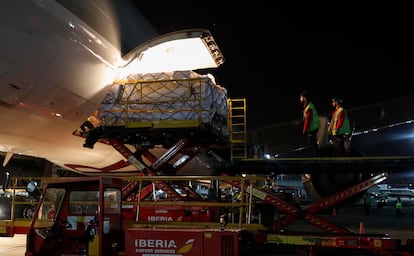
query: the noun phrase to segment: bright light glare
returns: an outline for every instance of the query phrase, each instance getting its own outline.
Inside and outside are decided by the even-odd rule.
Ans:
[[[217,65],[213,59],[200,38],[192,38],[188,39],[183,39],[166,42],[150,48],[141,54],[142,55],[132,63],[130,65],[128,69],[133,73],[152,73],[173,71],[202,69],[206,68],[217,67]]]
[[[187,156],[189,155],[185,155],[183,156],[173,164],[174,169],[175,168],[178,168],[180,166],[191,157]]]
[[[128,59],[128,64],[120,70],[119,78],[123,79],[127,78],[129,74],[140,74],[166,72],[195,70],[199,69],[216,68],[225,61],[211,34],[207,31],[202,31],[180,31],[162,36],[156,39],[138,47],[129,53],[125,59]]]

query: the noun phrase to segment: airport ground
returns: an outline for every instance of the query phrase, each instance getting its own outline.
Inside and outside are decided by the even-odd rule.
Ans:
[[[403,210],[404,216],[396,216],[396,211],[394,205],[395,199],[390,198],[387,206],[381,207],[377,207],[374,202],[370,209],[369,215],[366,214],[361,204],[350,207],[340,208],[329,212],[325,211],[321,216],[336,224],[358,233],[362,230],[366,234],[383,234],[393,238],[401,239],[403,245],[409,239],[414,239],[414,224],[413,220],[414,216],[414,199],[410,199],[404,200],[404,208]],[[321,231],[306,223],[299,223],[290,225],[288,229],[310,231]]]
[[[13,237],[0,237],[0,255],[15,256],[24,256],[25,254],[26,239],[26,235],[18,234]]]
[[[381,234],[386,235],[391,238],[401,239],[403,245],[409,239],[414,239],[414,199],[408,199],[404,201],[404,208],[403,210],[404,216],[397,217],[395,214],[395,209],[391,198],[388,206],[380,208],[373,204],[370,210],[370,214],[366,215],[363,208],[359,205],[351,207],[337,209],[335,212],[321,214],[320,216],[325,218],[337,224],[347,228],[355,232],[359,232],[362,224],[363,230],[365,234]],[[24,256],[25,251],[26,239],[25,235],[18,234],[13,237],[0,237],[0,255],[15,256]],[[299,222],[289,226],[286,230],[299,231],[321,231],[304,222]]]

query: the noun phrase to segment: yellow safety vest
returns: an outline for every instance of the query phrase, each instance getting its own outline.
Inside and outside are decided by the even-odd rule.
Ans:
[[[350,134],[351,132],[351,130],[348,117],[346,112],[345,111],[342,107],[339,107],[333,114],[331,122],[328,128],[328,130],[329,134],[333,135],[337,135]],[[344,112],[345,116],[345,118],[342,125],[339,129],[340,130],[336,130],[337,123],[341,112]]]

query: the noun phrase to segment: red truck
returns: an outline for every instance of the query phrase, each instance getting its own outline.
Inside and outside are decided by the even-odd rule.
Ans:
[[[247,223],[241,220],[242,215],[248,215],[249,211],[243,213],[242,209],[251,207],[251,203],[195,201],[155,201],[145,201],[132,202],[127,208],[122,206],[129,201],[123,201],[122,196],[125,186],[123,179],[110,177],[77,177],[66,179],[54,179],[44,184],[36,209],[27,231],[27,240],[25,256],[55,256],[88,255],[101,256],[106,255],[127,256],[198,256],[207,255],[230,256],[266,255],[284,252],[297,255],[349,255],[354,252],[363,255],[413,255],[413,248],[411,239],[405,246],[401,246],[401,240],[377,235],[346,233],[310,233],[300,232],[288,233],[271,227],[280,225],[280,221],[295,218],[299,219],[300,215],[290,214],[277,220],[267,228],[259,223]],[[248,188],[246,194],[251,199],[249,191],[256,197],[262,197],[263,202],[288,205],[294,210],[294,205],[281,201],[264,190]],[[225,208],[240,208],[240,222],[233,222],[225,213],[219,216],[203,211],[214,207]],[[152,179],[158,182],[164,178],[177,179],[177,177],[142,177],[142,181]],[[305,216],[323,221],[322,219],[309,213]],[[236,184],[236,177],[229,177]],[[136,214],[136,218],[132,219],[131,213]],[[130,205],[137,210],[132,211]],[[206,215],[201,219],[200,214]]]
[[[123,221],[121,193],[123,185],[121,179],[98,177],[84,177],[71,179],[56,180],[45,185],[37,208],[27,233],[27,243],[26,256],[55,255],[132,255],[141,256],[156,255],[160,256],[181,255],[220,255],[224,256],[239,255],[251,255],[253,238],[247,230],[235,228],[224,229],[224,224],[216,223],[214,227],[191,227],[191,222],[174,228],[159,227],[141,222],[135,222],[129,225]],[[57,209],[53,216],[48,213],[50,209]]]

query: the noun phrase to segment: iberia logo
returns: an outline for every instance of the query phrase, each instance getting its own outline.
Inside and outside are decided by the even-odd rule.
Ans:
[[[184,245],[179,248],[177,245],[175,240],[153,239],[135,239],[135,253],[139,253],[139,255],[152,256],[159,256],[166,255],[170,256],[174,255],[181,256],[188,253],[193,249],[193,245],[196,240],[192,238],[187,240]]]
[[[190,239],[186,241],[185,245],[184,245],[176,252],[179,253],[185,253],[189,252],[192,248],[193,247],[194,239]]]

